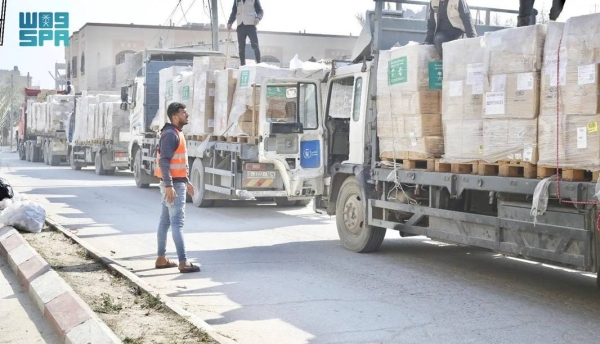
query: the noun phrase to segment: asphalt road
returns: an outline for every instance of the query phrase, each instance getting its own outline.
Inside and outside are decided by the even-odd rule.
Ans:
[[[269,204],[229,202],[210,209],[187,207],[185,234],[189,257],[202,265],[203,273],[182,275],[175,270],[154,270],[156,230],[160,206],[159,188],[137,189],[131,174],[122,172],[114,176],[96,176],[92,169],[73,171],[66,166],[56,167],[19,161],[16,154],[0,153],[0,175],[9,179],[16,189],[43,203],[59,221],[107,255],[111,256],[223,333],[244,343],[598,343],[600,336],[600,294],[596,289],[594,276],[540,264],[507,258],[479,249],[442,244],[422,237],[400,238],[397,232],[390,230],[380,250],[373,254],[356,254],[343,250],[338,239],[333,218],[313,214],[311,206],[300,209],[282,209]],[[169,240],[168,253],[175,259],[174,247]]]

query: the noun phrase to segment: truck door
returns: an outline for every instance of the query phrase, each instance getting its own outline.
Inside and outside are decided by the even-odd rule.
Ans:
[[[324,173],[324,151],[323,128],[321,114],[321,98],[320,83],[316,80],[284,79],[286,80],[269,80],[263,83],[260,88],[260,103],[258,133],[259,137],[259,163],[273,163],[280,173],[285,187],[289,197],[304,197],[322,194],[322,180]]]

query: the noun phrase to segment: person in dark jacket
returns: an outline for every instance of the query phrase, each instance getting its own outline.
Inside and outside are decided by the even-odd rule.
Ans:
[[[518,27],[526,26],[535,24],[535,20],[532,20],[533,13],[535,0],[520,0],[519,14],[517,24]],[[551,21],[556,21],[560,15],[564,7],[566,0],[553,0],[553,4],[549,16]]]
[[[465,0],[430,0],[429,13],[427,25],[427,35],[424,44],[433,44],[442,58],[443,52],[442,44],[448,42],[458,39],[464,36],[471,38],[477,36],[476,30],[471,18],[470,10]]]
[[[256,63],[260,63],[261,57],[256,27],[262,19],[264,13],[259,0],[234,0],[232,11],[227,26],[230,31],[234,22],[237,22],[237,35],[239,47],[239,52],[240,62],[243,67],[246,64],[245,53],[247,37],[250,39],[251,46],[254,51]]]
[[[157,236],[158,248],[158,257],[155,263],[155,268],[160,269],[178,267],[181,273],[200,272],[200,267],[187,262],[183,231],[185,215],[186,192],[194,198],[194,188],[188,178],[188,158],[186,144],[182,129],[188,122],[189,115],[184,104],[175,102],[168,105],[167,114],[171,123],[167,123],[161,130],[157,155],[157,167],[155,174],[161,181],[159,185],[163,197],[161,213]],[[179,264],[171,262],[166,258],[166,244],[169,227],[170,226],[178,257]]]

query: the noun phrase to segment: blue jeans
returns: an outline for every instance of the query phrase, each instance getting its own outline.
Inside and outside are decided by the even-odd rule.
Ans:
[[[183,230],[185,215],[186,193],[186,183],[173,183],[174,189],[177,195],[174,200],[174,204],[167,204],[164,198],[164,184],[161,182],[159,186],[161,191],[162,198],[162,208],[157,235],[158,247],[158,256],[165,256],[166,254],[167,234],[170,226],[171,227],[173,240],[175,244],[179,262],[184,262],[186,259],[185,245],[183,235]]]

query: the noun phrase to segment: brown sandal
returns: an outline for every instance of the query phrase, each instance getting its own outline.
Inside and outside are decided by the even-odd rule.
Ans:
[[[155,263],[155,268],[158,269],[160,269],[173,268],[178,266],[178,264],[167,260],[167,263],[163,265],[156,265]]]
[[[201,272],[200,267],[197,266],[192,264],[193,263],[189,263],[189,265],[182,269],[181,268],[179,269],[180,273],[188,273]]]

